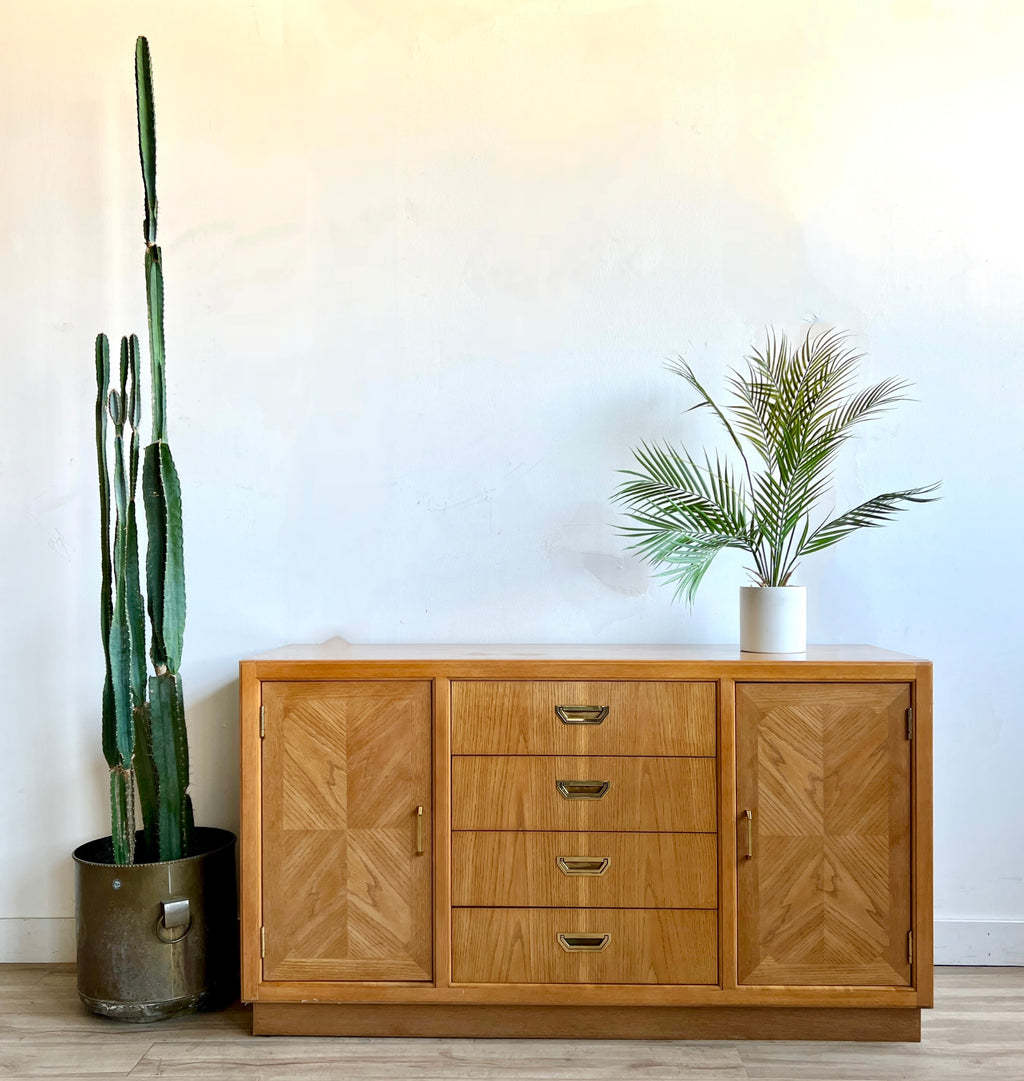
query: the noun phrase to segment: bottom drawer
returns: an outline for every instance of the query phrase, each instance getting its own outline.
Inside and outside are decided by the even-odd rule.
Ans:
[[[453,910],[453,981],[459,983],[714,984],[718,983],[717,914],[715,910],[666,909],[549,909],[459,908]]]

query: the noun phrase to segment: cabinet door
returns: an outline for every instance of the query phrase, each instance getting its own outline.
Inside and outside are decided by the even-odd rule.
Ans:
[[[906,712],[911,703],[909,684],[749,684],[737,685],[736,710],[737,738],[739,983],[749,985],[910,985],[908,934],[911,928],[911,828],[910,745],[906,737]]]
[[[263,980],[428,980],[432,977],[431,810],[431,684],[426,681],[264,682],[262,691],[265,720],[262,761],[263,918],[265,937]]]

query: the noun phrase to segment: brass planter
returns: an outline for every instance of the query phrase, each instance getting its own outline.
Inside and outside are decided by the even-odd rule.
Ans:
[[[238,995],[238,933],[234,835],[226,830],[197,827],[194,834],[195,855],[179,860],[115,867],[109,837],[88,842],[75,850],[78,993],[92,1012],[128,1021],[145,1022],[227,1004]]]

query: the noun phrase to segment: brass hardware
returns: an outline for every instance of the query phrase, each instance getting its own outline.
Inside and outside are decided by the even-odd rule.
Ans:
[[[601,934],[557,933],[557,940],[562,949],[568,952],[600,952],[608,946],[611,937],[609,933]]]
[[[611,783],[606,781],[568,780],[558,779],[555,784],[560,795],[567,800],[600,800],[608,791]]]
[[[607,857],[560,856],[555,860],[559,869],[565,876],[601,876],[607,871],[611,860]]]
[[[753,859],[753,813],[751,809],[746,809],[742,812],[742,816],[745,820],[746,824],[746,849],[744,858],[749,859]]]
[[[909,931],[907,938],[907,943],[908,963],[912,965],[913,963],[913,932]]]
[[[261,739],[265,738],[265,707],[261,705],[260,710],[260,737]]]
[[[261,926],[260,931],[260,954],[261,958],[265,958],[266,950],[266,933],[265,926]]]
[[[416,811],[416,855],[422,855],[424,851],[423,826],[424,806],[417,806]]]
[[[609,706],[582,706],[556,705],[555,710],[562,723],[568,725],[574,724],[591,725],[599,725],[605,720],[609,712]]]
[[[906,710],[906,740],[913,740],[914,726],[914,709],[911,707]]]

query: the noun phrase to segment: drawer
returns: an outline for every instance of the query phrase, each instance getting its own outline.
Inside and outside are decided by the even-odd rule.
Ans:
[[[627,831],[713,832],[717,829],[715,763],[714,758],[477,756],[455,756],[452,760],[452,828],[458,830]]]
[[[462,906],[625,908],[715,908],[717,904],[717,839],[714,834],[533,832],[496,831],[482,832],[457,831],[452,834],[453,905]]]
[[[714,984],[718,982],[717,937],[717,912],[706,910],[457,908],[453,910],[453,982],[462,983],[673,984]]]
[[[716,750],[716,684],[711,682],[652,682],[456,681],[452,683],[452,751],[456,754],[550,754],[715,756]]]

